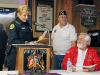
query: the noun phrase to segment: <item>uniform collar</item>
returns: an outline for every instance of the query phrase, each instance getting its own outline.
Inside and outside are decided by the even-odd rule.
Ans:
[[[68,28],[69,27],[69,23],[68,23],[62,28]],[[60,27],[60,23],[58,23],[59,29]]]
[[[17,17],[16,20],[18,22],[21,24],[25,23],[23,22]]]

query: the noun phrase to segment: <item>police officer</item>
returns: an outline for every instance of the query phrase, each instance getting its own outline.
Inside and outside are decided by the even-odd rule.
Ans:
[[[22,5],[18,7],[16,11],[16,18],[9,26],[8,42],[9,46],[11,44],[25,44],[25,41],[29,42],[27,43],[31,43],[35,40],[38,40],[38,38],[33,38],[33,35],[32,30],[28,22],[28,17],[31,13],[27,5]],[[7,58],[8,66],[8,70],[15,70],[16,55],[16,48],[13,46],[12,46],[9,53]]]
[[[5,51],[7,43],[8,36],[7,35],[5,31],[4,29],[3,31],[3,24],[0,23],[0,71],[2,71],[4,62],[5,55]]]

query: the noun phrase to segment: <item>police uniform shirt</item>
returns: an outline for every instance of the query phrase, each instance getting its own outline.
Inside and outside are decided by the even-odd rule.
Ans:
[[[54,54],[59,55],[65,55],[66,51],[71,47],[71,41],[77,40],[77,34],[75,29],[74,26],[68,23],[67,24],[67,25],[62,28],[61,29],[59,24],[58,24],[54,27],[52,33],[51,38],[53,41],[53,46]]]
[[[24,44],[26,40],[27,41],[29,42],[32,41],[33,37],[32,31],[30,26],[28,22],[24,22],[26,23],[22,22],[17,16],[16,20],[11,23],[9,27],[9,41],[7,41],[11,44]]]

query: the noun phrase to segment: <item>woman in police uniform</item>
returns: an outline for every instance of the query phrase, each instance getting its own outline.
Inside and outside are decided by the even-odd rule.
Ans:
[[[33,38],[33,35],[32,30],[28,22],[28,17],[31,13],[27,5],[22,5],[18,7],[16,11],[16,19],[9,25],[9,29],[7,30],[9,30],[8,34],[9,32],[8,38],[8,42],[9,46],[11,44],[24,44],[26,40],[28,43],[32,43],[32,41],[39,39],[37,38]],[[13,46],[12,46],[8,55],[7,60],[8,66],[8,70],[15,70],[16,55],[16,48]]]

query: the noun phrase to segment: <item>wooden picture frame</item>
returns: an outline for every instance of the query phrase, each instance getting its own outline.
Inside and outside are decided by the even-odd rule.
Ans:
[[[35,16],[36,21],[39,25],[37,26],[36,24],[35,29],[36,32],[42,32],[46,30],[49,29],[51,32],[53,28],[54,21],[53,21],[54,20],[54,16],[53,15],[54,15],[54,1],[48,0],[48,1],[47,0],[36,0],[36,15]],[[42,28],[41,26],[43,26]],[[44,28],[45,27],[45,28]]]

